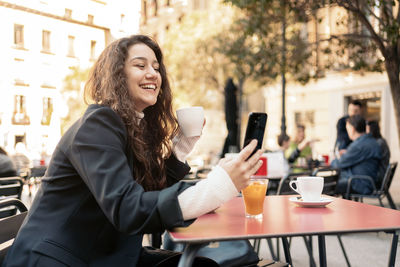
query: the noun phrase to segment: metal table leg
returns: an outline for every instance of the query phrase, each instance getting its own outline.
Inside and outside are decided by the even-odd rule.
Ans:
[[[272,243],[271,238],[266,238],[267,244],[270,251],[271,257],[272,255],[272,259],[275,261],[279,261],[279,259],[277,255],[275,253],[274,248]],[[279,250],[279,244],[277,244],[277,250]]]
[[[348,267],[351,267],[350,262],[349,260],[345,249],[341,238],[341,235],[337,235],[338,240],[343,254]]]
[[[285,257],[286,262],[291,266],[293,266],[291,257],[289,245],[288,241],[286,237],[282,237],[282,241]]]
[[[306,236],[303,236],[303,239],[307,250],[309,255],[310,267],[316,267],[316,264],[313,257],[312,242],[312,236],[310,236],[309,235],[308,240]]]
[[[395,231],[393,234],[391,249],[389,260],[389,267],[395,267],[396,256],[397,252],[397,247],[399,236],[398,237],[399,231]]]
[[[326,250],[325,240],[325,236],[323,235],[318,235],[318,239],[319,253],[320,267],[327,267]]]
[[[207,244],[187,244],[181,257],[179,261],[178,267],[187,267],[192,266],[192,264],[196,255],[198,250],[202,247],[206,245]]]

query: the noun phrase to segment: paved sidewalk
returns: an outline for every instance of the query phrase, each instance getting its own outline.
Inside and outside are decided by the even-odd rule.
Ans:
[[[353,267],[381,267],[388,266],[389,255],[392,239],[392,235],[383,233],[364,233],[360,234],[352,234],[342,235],[342,240],[351,265]],[[336,236],[326,236],[327,264],[330,267],[343,267],[347,266],[337,238]],[[291,242],[291,254],[294,267],[309,267],[309,257],[302,237],[294,237]],[[265,240],[261,241],[260,257],[271,259],[272,258],[270,254]],[[319,267],[318,241],[317,237],[313,237],[313,246],[314,260]],[[397,251],[396,266],[400,266],[400,248],[398,247]],[[281,261],[284,261],[284,255],[282,245],[281,246],[280,255]]]

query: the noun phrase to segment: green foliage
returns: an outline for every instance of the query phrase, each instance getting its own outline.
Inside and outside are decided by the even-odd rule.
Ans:
[[[197,11],[186,15],[180,22],[170,26],[166,34],[162,47],[164,52],[166,65],[168,70],[176,106],[189,105],[201,105],[207,108],[221,106],[222,100],[222,94],[225,81],[231,75],[232,69],[232,64],[226,60],[226,58],[218,52],[216,48],[218,44],[212,36],[220,34],[231,22],[231,18],[234,10],[222,7],[214,12]]]
[[[307,17],[303,10],[298,6],[296,1],[262,0],[224,0],[225,3],[229,3],[243,10],[241,15],[232,25],[229,32],[241,33],[233,36],[229,41],[232,45],[222,52],[236,65],[239,78],[249,78],[255,80],[261,85],[275,81],[283,71],[289,79],[303,83],[308,82],[312,65],[311,62],[311,51],[306,39],[302,36],[303,30],[301,22],[307,21]],[[286,24],[285,44],[283,43],[282,32],[282,23]],[[220,38],[221,46],[223,45],[224,37]],[[286,2],[286,6],[281,4]]]
[[[66,117],[61,119],[61,130],[62,134],[82,115],[87,106],[84,102],[83,97],[83,92],[84,84],[88,77],[89,69],[82,69],[78,67],[71,67],[71,73],[65,77],[64,82],[63,88],[61,92],[62,96],[66,101],[69,111]]]

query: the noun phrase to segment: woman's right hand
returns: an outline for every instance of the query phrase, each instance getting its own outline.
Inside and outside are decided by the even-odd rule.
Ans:
[[[254,174],[262,165],[262,161],[259,159],[262,154],[262,150],[258,150],[252,157],[248,158],[257,145],[257,140],[253,140],[234,158],[224,158],[219,161],[218,165],[226,171],[230,177],[236,188],[239,192],[250,184],[250,176]]]

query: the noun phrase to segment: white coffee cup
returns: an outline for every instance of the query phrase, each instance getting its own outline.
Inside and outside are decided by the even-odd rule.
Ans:
[[[178,123],[183,133],[186,137],[189,137],[200,136],[203,128],[204,120],[204,111],[203,107],[198,106],[196,107],[188,107],[179,109],[176,111]]]
[[[324,178],[322,177],[318,177],[310,176],[308,177],[297,177],[297,180],[293,181],[292,180],[289,184],[290,188],[295,191],[301,195],[303,201],[319,201],[321,200],[321,196],[324,184]],[[296,188],[293,187],[293,184],[295,184]]]

